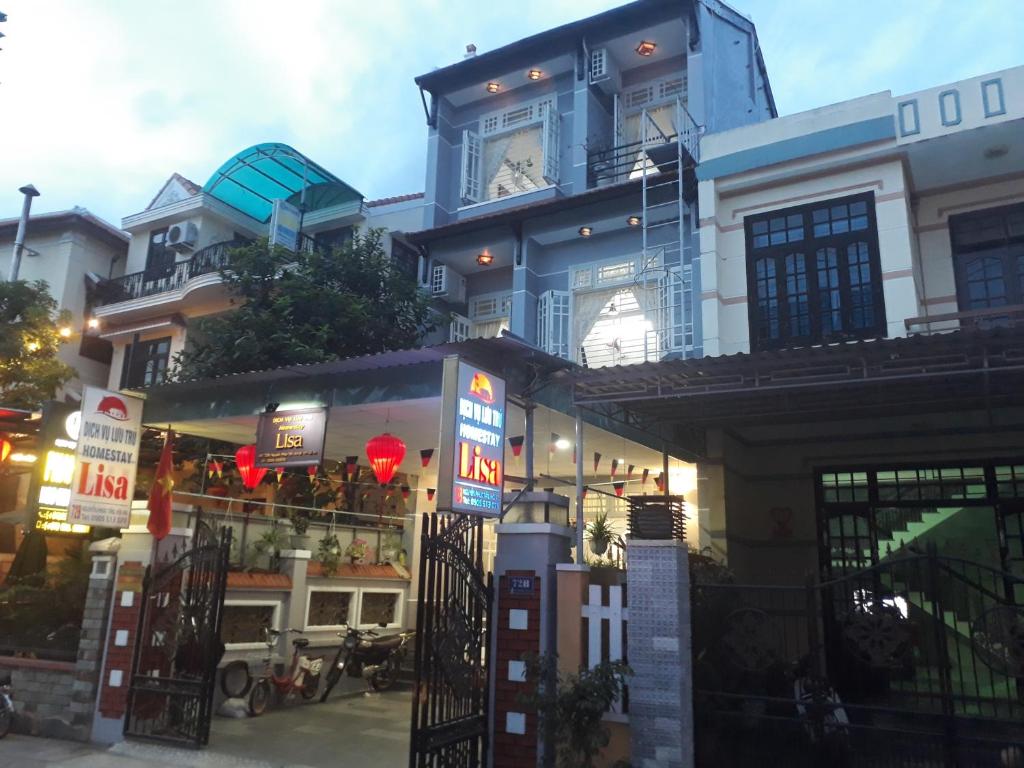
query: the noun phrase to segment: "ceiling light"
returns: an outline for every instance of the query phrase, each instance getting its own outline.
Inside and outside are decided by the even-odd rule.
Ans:
[[[648,57],[652,55],[656,48],[656,44],[650,41],[642,40],[635,49],[636,53],[641,56]]]
[[[642,220],[639,216],[634,215],[627,218],[627,224],[632,227],[638,226]]]
[[[479,266],[488,266],[493,263],[494,259],[493,255],[486,251],[485,251],[477,255],[476,260]]]
[[[493,94],[498,92],[500,88],[500,84],[494,81],[486,83],[486,91]]]
[[[593,231],[591,227],[587,226],[583,226],[579,228],[579,235],[583,237],[590,237]]]
[[[16,452],[11,454],[9,458],[12,463],[27,464],[35,463],[37,460],[37,455],[30,453]]]
[[[90,329],[94,329],[99,328],[100,322],[97,318],[93,317],[88,319],[87,324]]]
[[[527,73],[527,78],[532,81],[540,80],[542,76],[542,71],[538,69],[530,69]]]
[[[559,438],[555,443],[555,447],[560,450],[564,450],[568,449],[571,445],[570,441],[565,438]]]

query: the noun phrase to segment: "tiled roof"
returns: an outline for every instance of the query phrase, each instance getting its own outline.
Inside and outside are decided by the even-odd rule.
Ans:
[[[425,194],[422,192],[413,193],[367,201],[365,204],[367,208],[374,207],[385,206],[423,198]]]
[[[407,580],[408,577],[402,575],[390,564],[342,564],[333,578],[355,578]],[[309,561],[307,574],[311,576],[323,576],[322,565],[316,561]]]
[[[190,196],[194,196],[202,191],[202,187],[178,173],[174,172],[167,180],[147,206],[145,210],[150,210],[168,186],[174,181],[179,182]]]
[[[287,574],[274,573],[228,572],[227,588],[240,590],[255,589],[291,590],[291,578]]]

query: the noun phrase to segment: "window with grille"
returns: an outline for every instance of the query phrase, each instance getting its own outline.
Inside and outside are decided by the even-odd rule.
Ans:
[[[764,349],[884,335],[885,319],[873,194],[864,194],[777,211],[745,218],[746,227],[751,349]]]
[[[991,209],[950,217],[950,228],[957,285],[958,304],[961,311],[966,311],[1024,304],[1024,204]]]
[[[165,381],[169,364],[171,337],[141,342],[127,346],[125,350],[124,365],[122,369],[122,387],[134,388],[154,386],[161,384]]]

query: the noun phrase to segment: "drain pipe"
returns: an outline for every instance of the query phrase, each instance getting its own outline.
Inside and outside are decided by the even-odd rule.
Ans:
[[[24,196],[21,214],[14,242],[12,258],[9,273],[8,282],[15,282],[18,278],[25,236],[33,198],[39,196],[40,192],[30,183],[18,189]]]

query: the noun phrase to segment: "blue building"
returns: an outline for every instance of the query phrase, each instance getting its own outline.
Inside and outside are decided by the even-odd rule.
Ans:
[[[464,60],[417,77],[429,130],[424,206],[425,230],[408,235],[421,251],[421,284],[454,313],[449,340],[491,336],[506,328],[548,352],[592,367],[702,355],[699,311],[693,311],[700,295],[695,173],[701,135],[769,119],[777,115],[753,23],[721,2],[640,0],[598,15],[540,33],[484,54],[469,45]]]

